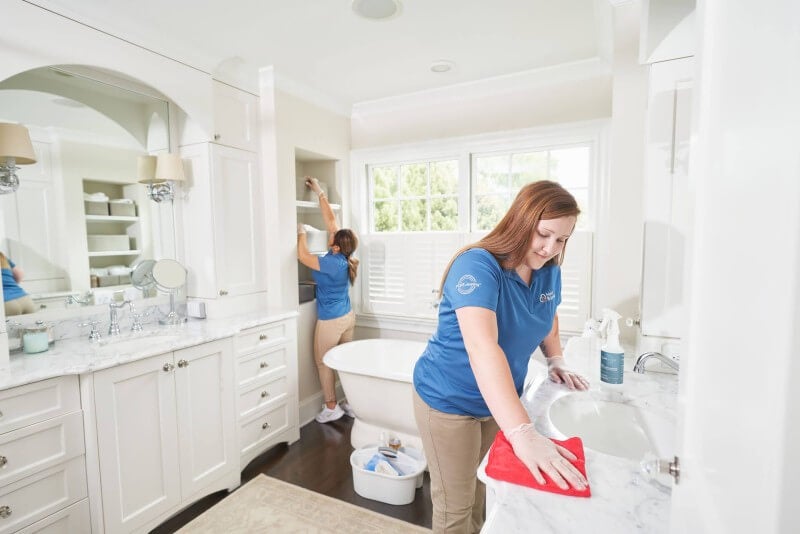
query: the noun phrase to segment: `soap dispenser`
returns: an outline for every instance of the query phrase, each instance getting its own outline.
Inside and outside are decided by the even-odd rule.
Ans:
[[[600,328],[606,332],[606,339],[601,349],[600,356],[600,380],[605,383],[618,385],[623,383],[624,371],[624,351],[619,342],[619,328],[618,321],[621,317],[618,313],[608,308],[603,309],[603,317]]]

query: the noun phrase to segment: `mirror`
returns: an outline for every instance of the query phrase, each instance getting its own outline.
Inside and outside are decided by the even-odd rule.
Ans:
[[[180,324],[186,320],[186,316],[182,316],[177,312],[176,305],[176,294],[186,284],[187,271],[185,267],[175,260],[169,259],[161,259],[152,266],[152,278],[157,288],[161,291],[168,293],[170,298],[170,311],[165,318],[159,320],[160,324],[171,325]]]
[[[167,99],[151,88],[117,73],[78,66],[65,65],[31,70],[0,81],[0,121],[17,122],[28,127],[38,159],[36,164],[22,167],[18,173],[21,184],[16,193],[0,196],[2,233],[6,238],[0,247],[26,274],[21,286],[31,295],[39,310],[65,308],[69,295],[75,295],[71,302],[83,302],[89,291],[95,305],[114,299],[113,293],[122,291],[126,299],[146,298],[157,294],[133,283],[134,268],[157,257],[176,257],[174,239],[167,239],[174,222],[171,203],[156,204],[147,198],[147,188],[137,182],[137,161],[139,156],[169,150],[169,105]]]

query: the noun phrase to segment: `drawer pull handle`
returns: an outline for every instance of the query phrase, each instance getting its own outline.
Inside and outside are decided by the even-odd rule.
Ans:
[[[219,293],[220,296],[226,296],[228,295],[228,291],[226,290],[220,290]]]
[[[174,369],[174,365],[170,363],[166,363],[165,365],[164,363],[163,369],[165,372],[169,372],[173,370]]]
[[[183,359],[180,359],[178,363],[178,367],[183,368],[188,367],[189,363],[187,360]]]
[[[266,334],[262,334],[259,336],[259,340],[263,341],[268,339],[268,336]]]
[[[268,363],[266,362],[260,362],[260,368],[263,369],[268,367]]]
[[[262,430],[265,430],[270,428],[270,426],[268,422],[264,422],[262,425]]]
[[[268,392],[266,390],[261,392],[261,398],[266,398],[268,396]]]
[[[8,462],[7,457],[4,456],[0,456],[0,468],[4,468],[6,466]]]
[[[1,507],[0,508],[0,518],[4,519],[9,517],[12,513],[11,507],[7,506],[3,506]]]

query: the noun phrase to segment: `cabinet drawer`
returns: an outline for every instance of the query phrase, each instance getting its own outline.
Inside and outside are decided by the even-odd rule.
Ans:
[[[84,455],[28,477],[0,489],[0,534],[14,532],[87,497],[87,486],[85,476]]]
[[[84,499],[39,521],[20,531],[19,534],[87,534],[91,533],[90,517],[88,499]]]
[[[253,418],[241,425],[240,440],[241,438],[241,453],[244,455],[260,447],[267,442],[274,435],[287,429],[289,420],[288,407],[288,403],[284,403],[277,406],[268,408],[264,413],[255,415]]]
[[[279,346],[272,349],[258,352],[258,353],[239,358],[237,365],[237,379],[240,387],[246,387],[255,381],[266,377],[271,374],[285,369],[287,364],[288,348],[285,346]]]
[[[278,399],[284,398],[288,390],[288,380],[284,375],[265,383],[239,393],[239,411],[240,417],[246,417],[252,414],[265,405]]]
[[[82,412],[73,413],[22,428],[0,436],[0,487],[42,470],[80,455],[84,453]]]
[[[285,321],[270,324],[247,329],[240,332],[236,337],[236,350],[239,355],[246,354],[254,351],[261,347],[283,342],[288,340]]]
[[[11,431],[70,412],[80,410],[80,401],[77,376],[66,376],[52,379],[17,387],[0,392],[0,434]]]

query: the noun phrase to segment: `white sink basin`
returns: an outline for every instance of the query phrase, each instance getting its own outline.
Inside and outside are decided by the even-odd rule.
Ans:
[[[125,353],[136,352],[157,345],[167,345],[181,338],[183,334],[176,332],[160,332],[146,332],[102,338],[96,345],[97,350],[104,352],[112,352]]]
[[[639,461],[649,452],[663,457],[671,453],[671,441],[674,435],[674,424],[664,418],[653,413],[630,405],[592,398],[588,393],[566,395],[554,401],[549,410],[550,421],[556,429],[567,437],[578,436],[583,440],[585,446],[599,452]]]

